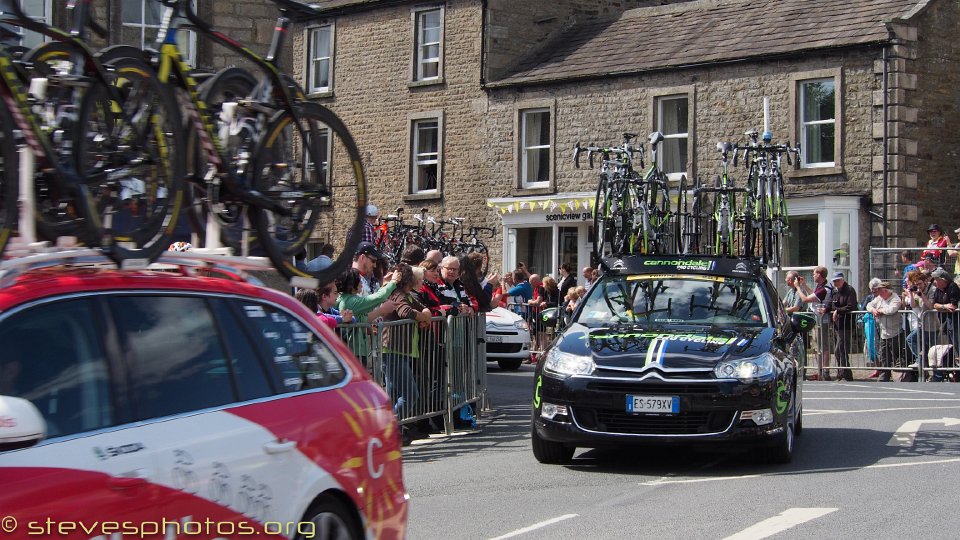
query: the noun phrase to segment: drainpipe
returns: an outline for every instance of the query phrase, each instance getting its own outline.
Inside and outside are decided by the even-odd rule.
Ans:
[[[486,42],[486,28],[488,23],[487,19],[488,9],[488,0],[481,0],[481,33],[480,37],[481,41],[480,60],[480,75],[479,80],[481,89],[484,89],[486,84],[485,73],[487,50],[488,46]]]
[[[885,43],[882,50],[883,77],[882,84],[882,92],[883,96],[882,107],[882,133],[883,149],[882,172],[882,245],[884,248],[888,247],[888,198],[887,194],[888,184],[888,53],[890,45]]]

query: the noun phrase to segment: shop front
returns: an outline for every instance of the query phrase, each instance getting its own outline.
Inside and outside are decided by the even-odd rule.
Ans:
[[[520,261],[525,263],[530,272],[557,277],[560,263],[568,263],[578,279],[578,284],[585,284],[579,270],[590,265],[591,251],[590,237],[593,226],[593,207],[595,200],[595,192],[583,193],[564,193],[551,196],[488,199],[487,205],[498,213],[502,222],[502,254],[501,269],[514,269]]]

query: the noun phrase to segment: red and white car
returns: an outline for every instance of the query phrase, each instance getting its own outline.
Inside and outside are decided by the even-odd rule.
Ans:
[[[56,266],[0,276],[0,535],[4,538],[404,538],[408,511],[398,426],[387,396],[337,337],[292,296],[242,281],[165,272]]]

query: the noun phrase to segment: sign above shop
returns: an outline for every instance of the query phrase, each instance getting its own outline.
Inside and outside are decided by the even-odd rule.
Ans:
[[[549,222],[558,221],[588,221],[593,219],[593,211],[585,211],[587,212],[558,213],[545,215],[545,221]]]
[[[592,212],[595,205],[595,198],[590,194],[579,195],[569,196],[559,195],[551,198],[521,199],[493,199],[487,201],[487,207],[497,209],[502,215],[518,213],[544,213],[549,221],[574,220],[581,220],[592,219]]]

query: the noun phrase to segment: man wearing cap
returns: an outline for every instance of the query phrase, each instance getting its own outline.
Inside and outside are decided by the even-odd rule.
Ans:
[[[811,303],[811,310],[817,314],[818,320],[817,327],[813,335],[814,339],[814,346],[818,372],[809,377],[810,380],[831,380],[827,368],[829,364],[829,334],[828,327],[831,323],[830,315],[826,308],[831,304],[834,289],[827,279],[828,271],[826,267],[819,266],[814,269],[813,274],[815,289],[811,289],[802,275],[798,275],[795,282],[799,295],[803,302]]]
[[[852,312],[856,310],[858,305],[856,291],[845,280],[843,272],[836,272],[831,279],[835,290],[831,304],[828,309],[831,314],[835,338],[835,356],[838,369],[838,380],[853,381],[853,375],[849,367],[849,344],[852,333]]]
[[[938,265],[935,257],[931,254],[927,254],[922,257],[920,261],[917,265],[917,269],[926,274],[930,275],[933,271],[937,269]]]
[[[378,208],[372,204],[368,204],[366,208],[365,219],[362,234],[361,241],[374,244],[376,239],[376,226],[379,216]]]
[[[921,253],[921,257],[928,255],[933,255],[938,265],[944,265],[946,254],[946,248],[950,247],[950,241],[949,237],[945,235],[942,228],[937,224],[931,224],[927,229],[929,237],[926,250]]]
[[[892,291],[890,283],[885,281],[880,281],[872,291],[875,296],[866,306],[866,310],[874,316],[880,334],[879,359],[878,367],[884,368],[878,376],[878,382],[884,382],[892,380],[889,368],[902,367],[903,334],[899,311],[902,305],[900,297]]]
[[[381,256],[372,243],[368,242],[361,242],[358,246],[354,256],[353,267],[358,270],[361,276],[361,287],[360,296],[366,296],[372,293],[376,288],[373,283],[374,277],[374,270]]]
[[[952,276],[942,268],[938,268],[932,274],[935,286],[929,289],[929,309],[935,310],[939,313],[941,328],[946,334],[949,343],[953,346],[953,350],[957,351],[960,346],[960,330],[958,306],[960,306],[960,288],[952,280]],[[942,376],[934,373],[932,380],[942,380]]]

